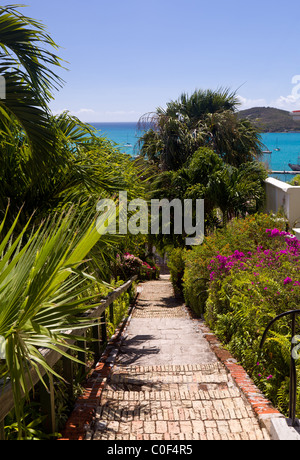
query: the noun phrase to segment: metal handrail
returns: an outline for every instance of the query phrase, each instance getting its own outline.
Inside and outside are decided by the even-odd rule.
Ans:
[[[267,326],[262,337],[259,348],[262,349],[268,332],[272,325],[279,319],[286,316],[292,316],[292,321],[291,328],[292,332],[291,349],[290,377],[289,390],[289,417],[291,421],[293,427],[297,425],[296,418],[296,402],[297,384],[297,380],[295,358],[293,352],[293,339],[295,336],[295,331],[296,315],[300,314],[300,310],[291,310],[280,314],[271,320]]]

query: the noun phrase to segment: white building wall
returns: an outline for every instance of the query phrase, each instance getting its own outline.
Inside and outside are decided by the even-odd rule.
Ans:
[[[289,224],[292,228],[296,228],[300,229],[300,186],[292,186],[288,184],[277,179],[271,178],[266,179],[266,200],[265,211],[277,213],[278,211],[283,210],[288,220]]]

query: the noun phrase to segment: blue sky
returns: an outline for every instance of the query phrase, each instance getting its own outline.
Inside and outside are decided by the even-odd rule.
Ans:
[[[58,55],[67,62],[68,71],[61,71],[60,75],[65,81],[64,87],[56,93],[50,109],[55,113],[68,110],[86,122],[135,121],[142,115],[166,104],[170,100],[177,99],[182,92],[190,93],[197,89],[208,89],[229,88],[240,96],[243,108],[258,106],[271,106],[287,110],[300,109],[300,69],[299,0],[276,1],[264,0],[247,2],[243,0],[147,0],[23,0],[28,7],[20,9],[27,15],[44,23],[49,34],[60,47]]]

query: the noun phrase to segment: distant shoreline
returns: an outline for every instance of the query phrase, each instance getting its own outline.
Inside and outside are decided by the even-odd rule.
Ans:
[[[291,134],[289,133],[293,134],[297,134],[295,133],[299,134],[300,133],[300,129],[299,131],[292,130],[288,130],[290,131],[263,131],[259,133],[262,134]]]

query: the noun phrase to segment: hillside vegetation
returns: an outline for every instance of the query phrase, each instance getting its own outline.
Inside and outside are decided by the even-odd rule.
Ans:
[[[265,132],[279,132],[300,131],[300,126],[299,122],[295,122],[291,116],[289,111],[287,111],[270,107],[255,107],[249,109],[238,111],[238,117],[242,119],[247,119],[253,123],[255,127],[259,128],[260,131]]]

